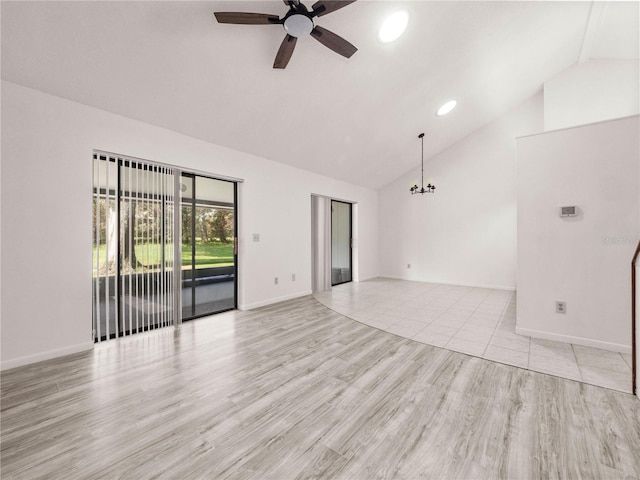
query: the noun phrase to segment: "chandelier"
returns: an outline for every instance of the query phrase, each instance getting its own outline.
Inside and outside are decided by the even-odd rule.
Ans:
[[[417,137],[421,139],[422,145],[422,164],[421,185],[421,189],[416,185],[410,188],[411,194],[415,194],[434,193],[435,189],[435,185],[428,184],[425,189],[424,182],[424,133],[422,133]]]

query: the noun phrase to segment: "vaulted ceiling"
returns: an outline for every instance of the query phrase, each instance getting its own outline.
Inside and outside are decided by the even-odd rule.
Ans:
[[[2,2],[2,75],[3,79],[222,145],[363,186],[378,188],[420,165],[419,133],[425,131],[425,159],[443,150],[542,89],[543,82],[584,58],[638,58],[638,3],[547,2],[359,1],[315,21],[359,47],[352,59],[343,58],[309,37],[300,38],[288,67],[279,71],[271,67],[285,32],[280,25],[253,26],[217,24],[213,11],[263,12],[283,16],[288,9],[282,1],[235,1],[157,2]],[[407,32],[394,43],[382,44],[376,33],[385,16],[402,8],[410,13]],[[457,99],[458,107],[448,116],[436,117],[435,110],[448,99]]]

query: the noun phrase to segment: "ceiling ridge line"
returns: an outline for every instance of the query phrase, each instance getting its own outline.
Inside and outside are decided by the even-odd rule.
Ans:
[[[605,2],[597,1],[592,1],[592,2],[582,43],[577,62],[579,64],[584,63],[590,60],[592,51],[598,34],[600,33],[600,28],[604,10],[606,5]]]

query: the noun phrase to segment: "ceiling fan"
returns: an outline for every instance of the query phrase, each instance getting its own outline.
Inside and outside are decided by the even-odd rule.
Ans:
[[[328,30],[314,24],[313,18],[328,14],[355,2],[356,0],[345,1],[327,0],[321,0],[313,4],[311,11],[298,0],[282,0],[290,9],[283,18],[270,14],[235,12],[215,12],[214,15],[219,23],[254,25],[268,25],[275,24],[282,25],[287,33],[276,55],[273,68],[284,69],[287,65],[292,55],[298,37],[310,35],[325,46],[348,59],[357,51],[356,47],[341,37]]]

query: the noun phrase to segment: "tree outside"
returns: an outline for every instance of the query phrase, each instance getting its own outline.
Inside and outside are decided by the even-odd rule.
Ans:
[[[131,201],[125,200],[120,205],[121,222],[120,229],[121,234],[120,241],[123,273],[135,272],[140,273],[157,270],[163,261],[162,242],[162,204],[156,203]],[[209,206],[196,206],[195,217],[196,268],[208,268],[233,265],[234,211],[229,209],[214,208]],[[94,216],[94,276],[114,275],[116,266],[116,238],[115,217],[116,205],[114,199],[107,204],[105,199],[94,198],[93,212]],[[192,208],[182,207],[182,268],[191,268],[192,218]],[[165,204],[165,217],[169,221],[164,227],[165,237],[164,261],[173,257],[173,245],[171,241],[171,214],[172,204]],[[100,247],[95,248],[99,236]],[[110,246],[107,252],[107,238]],[[101,266],[96,269],[97,262]]]

